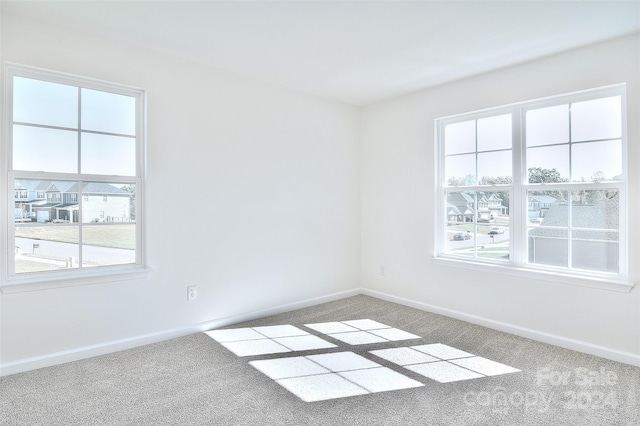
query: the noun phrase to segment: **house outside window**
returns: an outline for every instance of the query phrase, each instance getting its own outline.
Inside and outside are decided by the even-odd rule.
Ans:
[[[31,282],[64,281],[73,276],[90,277],[102,274],[127,273],[143,269],[141,216],[144,168],[144,90],[51,71],[16,65],[5,65],[5,88],[9,106],[6,110],[7,135],[6,142],[7,161],[3,166],[9,182],[13,182],[15,188],[35,188],[20,205],[11,198],[4,197],[9,215],[4,240],[7,256],[2,259],[3,273],[1,285],[3,289]],[[102,199],[102,209],[98,213],[91,209],[91,198]],[[34,241],[40,242],[38,251],[31,250]],[[78,194],[82,194],[83,205],[78,204]],[[112,222],[105,222],[110,215],[117,219]],[[24,213],[18,215],[18,206]]]
[[[438,215],[436,258],[476,265],[483,265],[544,273],[552,273],[627,284],[626,197],[626,159],[625,84],[613,86],[449,117],[436,120],[437,148]],[[456,235],[464,232],[472,235],[471,239],[456,239]]]

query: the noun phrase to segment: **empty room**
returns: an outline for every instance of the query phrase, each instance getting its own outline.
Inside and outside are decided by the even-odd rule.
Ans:
[[[640,1],[275,1],[0,1],[0,117],[0,425],[541,425],[640,425],[640,104]]]

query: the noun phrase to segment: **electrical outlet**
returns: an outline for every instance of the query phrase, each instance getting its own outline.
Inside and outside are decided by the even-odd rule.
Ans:
[[[187,301],[192,301],[197,299],[198,297],[198,293],[197,286],[193,285],[194,286],[188,286],[187,289]]]
[[[386,270],[384,266],[385,265],[380,265],[380,274],[381,276],[385,276],[386,274]]]

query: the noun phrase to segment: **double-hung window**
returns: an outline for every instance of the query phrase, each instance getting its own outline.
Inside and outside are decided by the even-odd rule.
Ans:
[[[31,282],[65,280],[138,270],[143,267],[141,214],[144,170],[144,90],[137,89],[76,76],[16,65],[6,65],[5,94],[6,98],[4,151],[6,160],[4,165],[7,181],[5,219],[7,252],[3,259],[3,288]]]
[[[438,207],[436,258],[471,267],[487,267],[515,273],[539,272],[541,277],[557,279],[561,277],[573,282],[598,283],[627,286],[627,258],[626,169],[625,84],[617,85],[444,118],[436,120]]]

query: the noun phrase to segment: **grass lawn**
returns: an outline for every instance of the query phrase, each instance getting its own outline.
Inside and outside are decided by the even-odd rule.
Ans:
[[[128,249],[135,249],[135,224],[101,224],[91,225],[87,224],[82,226],[83,244],[105,247]],[[36,225],[16,226],[16,237],[19,237],[77,244],[78,240],[79,228],[76,226],[47,224],[45,225]]]

